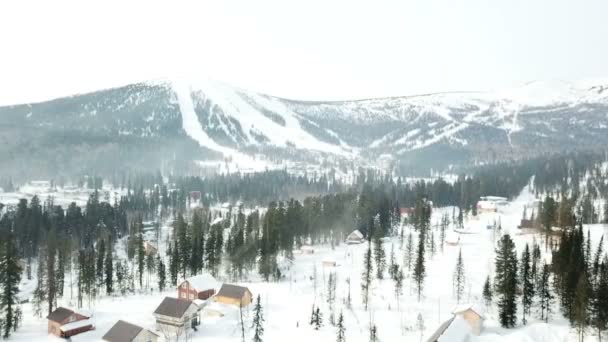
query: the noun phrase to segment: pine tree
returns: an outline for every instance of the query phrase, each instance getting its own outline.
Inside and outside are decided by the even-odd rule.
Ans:
[[[420,301],[424,284],[424,280],[426,275],[425,266],[425,258],[424,251],[425,253],[424,235],[420,235],[418,240],[418,244],[417,255],[414,266],[413,274],[413,278],[415,282],[418,299]]]
[[[492,291],[489,274],[488,275],[484,284],[482,294],[484,300],[485,306],[490,307],[492,303]]]
[[[252,324],[252,328],[254,329],[254,333],[253,342],[263,342],[262,337],[264,332],[263,323],[264,323],[263,310],[261,304],[261,298],[259,294],[258,294],[254,308],[254,316]]]
[[[607,260],[605,258],[598,268],[598,275],[597,286],[594,292],[592,304],[592,321],[594,326],[597,330],[599,339],[601,341],[601,333],[608,328],[608,266],[606,263]]]
[[[140,223],[139,228],[137,232],[136,239],[137,243],[135,247],[136,255],[137,266],[139,285],[141,289],[143,286],[143,277],[145,265],[145,256],[144,243],[142,233],[142,229],[143,224]]]
[[[114,282],[113,275],[113,258],[112,247],[111,243],[108,243],[107,254],[106,252],[105,263],[105,281],[106,293],[110,296],[113,292],[113,286]]]
[[[7,236],[3,236],[0,240],[0,283],[2,286],[2,291],[0,294],[0,312],[4,313],[2,330],[2,335],[6,340],[11,334],[11,332],[16,330],[19,325],[18,295],[19,291],[19,283],[21,279],[21,267],[19,266],[18,253],[16,245],[16,238],[12,233],[8,233]]]
[[[413,258],[414,248],[413,243],[413,239],[411,231],[409,234],[408,232],[407,242],[405,247],[405,251],[403,255],[403,259],[404,259],[403,263],[404,267],[407,267],[407,271],[411,273],[411,269]]]
[[[464,265],[462,257],[461,249],[460,248],[453,276],[453,290],[456,296],[457,302],[459,304],[464,293],[465,281],[465,274]]]
[[[345,342],[345,330],[343,313],[341,312],[338,318],[337,327],[337,342]]]
[[[397,269],[394,281],[395,281],[395,296],[399,305],[399,299],[402,294],[404,275],[402,269],[397,266]]]
[[[372,259],[371,245],[368,245],[368,248],[364,258],[364,268],[363,273],[361,279],[361,289],[365,310],[367,310],[369,301],[369,293],[371,285],[372,279],[372,274],[373,270]]]
[[[531,267],[531,257],[528,244],[526,244],[521,259],[521,267],[520,278],[522,289],[522,295],[523,317],[522,321],[524,325],[527,323],[526,316],[530,314],[530,309],[532,305],[533,301],[534,293],[534,283],[532,278]]]
[[[322,313],[321,313],[319,308],[317,307],[314,312],[313,325],[315,330],[319,330],[322,327],[323,323]]]
[[[580,341],[583,341],[584,337],[584,333],[588,322],[589,296],[589,285],[586,273],[584,272],[580,275],[576,290],[575,304],[574,309],[574,319],[577,329]]]
[[[34,314],[40,318],[42,317],[42,305],[46,300],[46,267],[44,267],[44,261],[46,257],[45,251],[43,250],[39,252],[36,279],[37,282],[36,287],[33,293],[33,301],[32,305],[34,310]]]
[[[179,254],[178,247],[176,242],[175,241],[172,249],[171,247],[168,251],[169,257],[170,255],[169,266],[169,271],[171,283],[173,285],[177,285],[177,281],[179,269]]]
[[[537,286],[537,290],[539,299],[540,319],[548,322],[550,318],[552,305],[553,305],[553,296],[550,290],[550,276],[549,265],[544,264],[541,270],[539,277],[539,281]]]
[[[514,326],[516,321],[516,313],[517,309],[516,300],[517,278],[517,258],[515,250],[515,246],[509,234],[505,234],[500,238],[496,253],[495,266],[496,270],[495,283],[495,291],[498,296],[499,320],[502,326],[508,328]]]
[[[165,266],[160,256],[161,255],[157,255],[157,259],[158,279],[158,287],[160,292],[164,291],[166,284],[166,275]]]
[[[384,273],[385,267],[386,269],[385,253],[382,242],[381,234],[381,230],[379,227],[374,230],[375,231],[374,236],[374,254],[376,265],[376,277],[379,279],[383,279]]]
[[[369,342],[379,342],[377,331],[377,326],[374,324],[370,324],[369,335]]]

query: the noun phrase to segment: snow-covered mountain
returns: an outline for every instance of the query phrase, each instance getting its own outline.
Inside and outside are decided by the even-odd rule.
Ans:
[[[608,141],[608,84],[572,84],[564,82],[531,82],[521,87],[493,92],[459,92],[348,101],[318,102],[288,100],[236,88],[220,82],[208,80],[168,79],[142,83],[39,103],[0,107],[0,158],[8,162],[7,173],[29,170],[64,173],[73,171],[110,172],[123,166],[129,168],[171,168],[173,172],[195,173],[197,167],[229,163],[240,170],[262,169],[273,166],[322,165],[343,169],[355,166],[400,167],[403,171],[445,167],[449,164],[481,162],[524,157],[563,150],[603,148]]]

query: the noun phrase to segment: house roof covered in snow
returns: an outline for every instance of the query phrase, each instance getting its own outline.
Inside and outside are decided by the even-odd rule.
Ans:
[[[200,292],[205,290],[214,289],[218,286],[218,282],[216,280],[211,274],[205,273],[206,274],[197,275],[186,279],[185,281],[188,281],[193,288]]]
[[[60,330],[64,332],[84,327],[91,325],[92,327],[93,323],[90,319],[85,319],[83,320],[76,321],[69,323],[65,324],[60,327]]]
[[[246,292],[250,292],[251,293],[247,287],[244,287],[236,285],[227,284],[223,284],[218,293],[217,296],[227,297],[230,298],[239,299],[243,298],[243,297]]]
[[[155,314],[177,318],[181,318],[191,305],[195,305],[192,301],[175,298],[169,297],[165,297],[164,299],[154,312]]]
[[[103,336],[102,340],[113,342],[131,342],[143,329],[143,328],[133,324],[120,320]]]
[[[358,230],[354,230],[353,232],[349,234],[348,238],[356,238],[363,239],[364,237],[362,233]]]

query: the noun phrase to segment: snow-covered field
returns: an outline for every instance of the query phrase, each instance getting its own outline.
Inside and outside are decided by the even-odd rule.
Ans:
[[[500,220],[504,232],[513,235],[519,254],[526,242],[531,243],[535,235],[519,235],[516,228],[525,205],[532,200],[532,195],[525,191],[500,213],[484,213],[473,219],[468,219],[465,224],[471,234],[461,234],[459,246],[445,246],[442,253],[437,243],[437,252],[433,258],[427,253],[427,276],[425,281],[424,296],[419,303],[409,276],[404,283],[403,295],[397,300],[394,293],[394,283],[387,274],[383,281],[373,280],[369,310],[365,311],[362,303],[360,280],[363,268],[363,257],[368,244],[331,246],[314,246],[314,254],[297,254],[283,281],[266,283],[253,274],[242,285],[248,286],[255,296],[261,295],[265,318],[264,341],[336,341],[336,328],[329,324],[330,313],[326,301],[326,285],[330,273],[335,272],[337,279],[335,314],[344,313],[347,342],[367,342],[370,321],[376,324],[380,341],[418,341],[431,335],[439,324],[451,317],[451,311],[457,304],[452,291],[452,277],[458,251],[462,250],[466,275],[464,302],[479,304],[482,308],[481,291],[486,277],[493,270],[495,241],[499,238],[487,225]],[[164,293],[151,293],[99,299],[91,307],[97,330],[74,336],[72,341],[98,341],[117,320],[121,319],[154,330],[154,319],[152,313],[164,296],[177,296],[177,290],[170,290]],[[532,341],[555,342],[575,340],[575,335],[556,307],[550,324],[539,322],[532,317],[528,325],[507,330],[499,327],[496,310],[488,310],[481,336],[472,340],[525,342]],[[219,318],[204,318],[200,329],[191,336],[191,341],[228,342],[242,341],[237,308],[225,306],[222,310],[226,316]],[[47,321],[33,316],[31,304],[24,304],[24,324],[11,340],[18,341],[36,341],[57,339],[47,335]],[[318,332],[308,324],[313,304],[321,308],[324,324]],[[399,237],[385,241],[387,262],[393,246],[399,263],[403,260]],[[608,231],[608,226],[594,225],[588,227],[595,241]],[[250,342],[252,334],[251,324],[253,304],[246,311],[246,340]],[[433,221],[438,221],[443,213],[452,211],[447,208],[434,210]],[[67,297],[58,304],[74,308],[75,300],[70,301],[67,289]],[[337,267],[322,267],[322,260],[332,259],[337,262]],[[417,327],[418,314],[423,316],[425,328],[421,332]],[[349,278],[352,308],[345,304],[349,291]],[[586,340],[591,341],[597,337],[589,335]],[[519,309],[519,323],[522,317]]]

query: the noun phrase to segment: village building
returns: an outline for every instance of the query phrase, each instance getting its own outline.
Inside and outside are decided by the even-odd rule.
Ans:
[[[215,301],[220,303],[239,306],[243,307],[249,305],[252,301],[253,296],[250,290],[246,287],[235,285],[227,284],[223,284],[216,296],[214,298]]]
[[[337,266],[337,262],[333,259],[327,258],[322,260],[322,266],[325,267],[335,267]]]
[[[144,251],[146,255],[156,255],[158,251],[156,245],[149,241],[144,241],[143,243],[144,247]]]
[[[200,309],[193,301],[169,297],[165,297],[161,303],[156,309],[153,314],[156,320],[156,330],[160,332],[167,340],[178,339],[186,337],[201,324],[199,315]]]
[[[363,235],[359,230],[355,230],[347,236],[346,241],[347,244],[359,244],[364,242],[365,240]]]
[[[202,196],[200,191],[190,191],[189,194],[190,200],[193,201],[198,201],[200,200]]]
[[[94,325],[89,315],[78,313],[63,307],[59,307],[52,312],[47,316],[48,322],[48,333],[59,337],[66,338],[94,329]]]
[[[414,212],[414,208],[410,207],[402,207],[400,208],[399,209],[400,215],[403,217],[407,217],[413,214]]]
[[[114,324],[110,330],[102,337],[103,340],[109,342],[157,342],[160,336],[149,330],[127,322],[120,320]]]
[[[191,277],[183,281],[178,287],[178,298],[182,299],[193,300],[207,300],[216,293],[216,288],[218,287],[218,283],[214,277],[209,274],[203,274]]]
[[[534,221],[529,219],[521,219],[520,223],[518,226],[519,229],[530,229],[534,228]]]
[[[314,254],[315,251],[313,247],[311,246],[305,245],[300,248],[300,252],[303,254]]]
[[[460,241],[460,234],[459,234],[456,232],[452,231],[448,231],[446,234],[445,241],[447,245],[454,246],[458,245]]]
[[[427,342],[465,342],[473,340],[473,336],[479,336],[483,325],[483,317],[482,312],[477,306],[469,304],[457,306],[452,312],[453,316],[448,320],[442,323],[438,328],[427,340]]]
[[[462,317],[468,324],[471,330],[472,334],[479,335],[483,326],[483,322],[484,318],[482,312],[483,312],[478,306],[470,304],[465,304],[457,307],[453,310],[452,314],[457,317]]]

